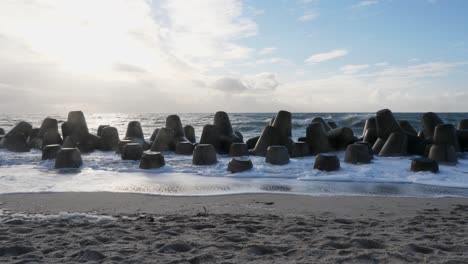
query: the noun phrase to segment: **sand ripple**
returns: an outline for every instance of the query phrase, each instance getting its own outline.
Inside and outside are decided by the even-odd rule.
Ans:
[[[244,214],[216,214],[178,215],[122,215],[107,217],[105,221],[95,221],[88,217],[79,218],[4,214],[0,216],[0,263],[79,263],[83,262],[104,263],[245,263],[445,263],[468,263],[468,231],[467,226],[468,206],[457,205],[446,210],[432,209],[421,210],[415,216],[394,218],[379,217],[373,218],[337,218],[329,214],[316,214],[297,216],[260,215]]]

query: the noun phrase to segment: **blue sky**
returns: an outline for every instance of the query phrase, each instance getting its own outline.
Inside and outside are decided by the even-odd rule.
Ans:
[[[468,39],[467,17],[468,1],[447,1],[433,2],[425,0],[403,1],[320,1],[314,1],[310,3],[298,4],[291,1],[264,1],[250,1],[246,2],[264,12],[256,18],[259,29],[259,35],[245,41],[250,44],[258,47],[274,45],[281,47],[281,53],[298,61],[311,53],[323,51],[335,46],[354,50],[359,56],[350,55],[349,61],[358,59],[369,60],[376,62],[390,58],[395,62],[404,62],[409,58],[420,57],[431,59],[437,59],[444,58],[457,59],[461,50],[466,50],[464,44]],[[315,14],[316,17],[302,22],[299,18],[309,13]],[[366,2],[375,4],[361,6],[358,4]]]
[[[373,112],[385,107],[397,111],[468,111],[468,17],[468,2],[461,0],[289,0],[86,0],[8,0],[0,2],[0,112],[61,112],[78,109],[94,112],[211,112],[219,110],[234,112],[273,112],[281,109],[304,112]]]
[[[457,61],[461,58],[468,58],[468,17],[466,13],[468,9],[468,1],[441,1],[416,0],[412,1],[332,1],[260,1],[250,0],[245,2],[261,12],[256,19],[258,26],[258,35],[244,40],[247,45],[260,49],[264,47],[273,46],[277,48],[276,55],[286,58],[299,65],[311,54],[326,52],[332,49],[345,49],[349,51],[348,55],[313,68],[315,72],[322,74],[331,71],[344,64],[373,64],[381,62],[386,62],[390,64],[406,64],[440,60]],[[309,20],[300,20],[306,14],[314,14]]]

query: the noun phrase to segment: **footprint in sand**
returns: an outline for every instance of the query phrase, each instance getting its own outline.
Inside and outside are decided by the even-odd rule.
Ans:
[[[16,245],[12,245],[10,246],[4,246],[0,247],[0,256],[18,256],[22,255],[35,251],[35,248],[34,248],[30,246]]]
[[[30,233],[34,230],[33,229],[24,227],[20,227],[11,229],[10,228],[10,232],[16,234],[25,234]]]
[[[419,245],[411,243],[407,245],[406,245],[405,249],[412,252],[424,254],[430,254],[434,252],[434,249],[433,249],[429,247]]]
[[[214,255],[210,254],[202,254],[197,256],[196,256],[190,259],[189,258],[189,263],[192,264],[210,263],[218,263],[217,259]]]
[[[352,224],[353,222],[353,221],[349,219],[338,218],[334,220],[335,223],[344,224],[349,225],[347,224]]]
[[[375,240],[369,239],[359,238],[357,239],[353,239],[351,240],[351,244],[355,247],[365,249],[380,249],[385,248],[385,245]]]
[[[180,241],[181,242],[175,242],[166,244],[159,249],[159,252],[162,253],[174,253],[187,252],[191,250],[192,248],[192,246],[188,243]]]
[[[275,253],[275,250],[269,247],[264,245],[260,245],[254,244],[255,245],[250,245],[246,247],[246,252],[251,255],[258,255],[262,256],[263,255],[267,255]]]
[[[334,241],[328,241],[330,242],[324,243],[321,247],[321,248],[326,249],[347,249],[351,247],[352,246],[348,243],[342,243]]]
[[[198,230],[209,229],[216,228],[216,226],[211,224],[195,224],[197,225],[193,225],[192,227],[194,230]]]

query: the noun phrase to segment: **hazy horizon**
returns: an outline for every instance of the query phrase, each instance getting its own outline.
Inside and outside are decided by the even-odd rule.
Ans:
[[[377,0],[322,1],[316,0],[274,1],[246,0],[210,0],[196,1],[170,0],[103,0],[99,1],[8,0],[0,2],[0,113],[66,113],[72,110],[81,110],[87,113],[211,113],[221,110],[232,113],[270,113],[283,109],[293,112],[372,113],[386,107],[396,112],[468,112],[468,33],[466,13],[468,2],[461,0],[446,1],[428,0],[407,1]]]
[[[87,114],[124,114],[128,115],[157,114],[166,115],[177,114],[192,114],[199,115],[203,114],[212,115],[219,111],[223,111],[229,114],[276,114],[282,110],[288,111],[288,109],[278,109],[277,111],[255,112],[228,112],[221,109],[210,112],[109,112],[91,112],[83,111],[86,117]],[[4,112],[0,113],[0,115],[14,116],[15,115],[39,115],[43,116],[62,115],[66,116],[70,111],[82,111],[81,109],[71,109],[64,112],[22,112],[18,113],[8,112]],[[322,112],[318,111],[300,112],[290,112],[293,114],[339,114],[375,114],[379,110],[383,109],[379,109],[375,111],[357,112],[359,111],[339,112]],[[424,114],[430,111],[408,111],[404,112],[396,111],[391,111],[395,114]],[[453,112],[438,111],[434,113],[445,114],[464,114],[468,113],[467,111]]]

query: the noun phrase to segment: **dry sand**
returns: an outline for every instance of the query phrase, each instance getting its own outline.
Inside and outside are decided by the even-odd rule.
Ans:
[[[71,263],[78,262],[119,263],[340,263],[468,263],[468,199],[450,198],[427,199],[380,197],[345,197],[341,196],[321,197],[273,194],[252,194],[200,197],[172,197],[117,193],[49,193],[45,194],[22,194],[0,195],[2,211],[0,218],[0,263]],[[93,215],[64,213],[62,212],[89,213]],[[95,215],[107,215],[113,217],[99,217]]]

